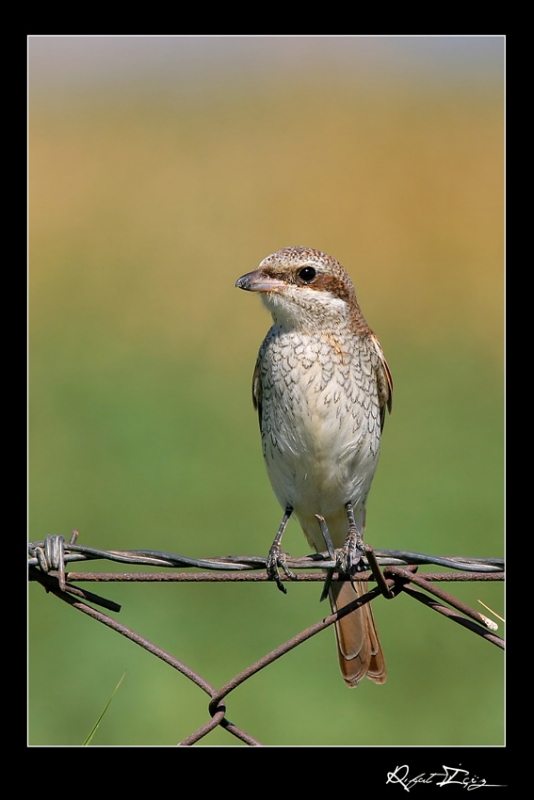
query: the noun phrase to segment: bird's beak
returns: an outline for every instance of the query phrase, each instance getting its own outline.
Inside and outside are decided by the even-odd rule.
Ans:
[[[275,292],[286,288],[285,282],[277,279],[270,276],[261,269],[257,269],[240,277],[236,282],[235,286],[243,290],[259,292]]]

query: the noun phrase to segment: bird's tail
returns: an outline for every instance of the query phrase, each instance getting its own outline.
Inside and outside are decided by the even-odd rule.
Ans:
[[[335,627],[340,667],[344,679],[349,687],[355,687],[366,676],[376,683],[384,683],[386,679],[386,670],[385,661],[372,614],[371,604],[367,603],[336,622]],[[331,605],[334,612],[342,608],[368,591],[367,583],[357,582],[353,585],[348,581],[345,582],[333,582],[329,591]]]

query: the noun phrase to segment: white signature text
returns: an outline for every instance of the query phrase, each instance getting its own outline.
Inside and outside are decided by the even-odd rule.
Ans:
[[[418,784],[433,784],[439,788],[449,785],[457,785],[461,786],[469,791],[485,787],[491,787],[504,786],[499,784],[488,784],[485,779],[470,774],[469,771],[456,767],[442,766],[443,772],[421,773],[413,777],[409,777],[409,765],[404,765],[395,767],[393,771],[387,773],[387,779],[386,784],[393,783],[400,783],[404,790],[408,792]]]

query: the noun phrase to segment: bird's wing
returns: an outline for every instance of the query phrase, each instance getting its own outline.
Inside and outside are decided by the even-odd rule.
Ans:
[[[385,417],[386,406],[389,413],[391,413],[392,405],[393,383],[391,373],[378,340],[375,335],[371,332],[370,340],[378,356],[377,380],[377,384],[381,418],[381,427],[383,428]]]
[[[253,406],[257,411],[259,420],[260,430],[261,432],[262,420],[262,391],[260,373],[260,355],[258,355],[254,370],[252,384],[252,394]]]

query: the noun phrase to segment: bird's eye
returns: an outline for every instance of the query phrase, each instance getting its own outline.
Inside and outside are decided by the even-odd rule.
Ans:
[[[316,275],[316,271],[312,266],[307,266],[303,268],[298,272],[299,278],[305,283],[311,283],[315,279]]]

